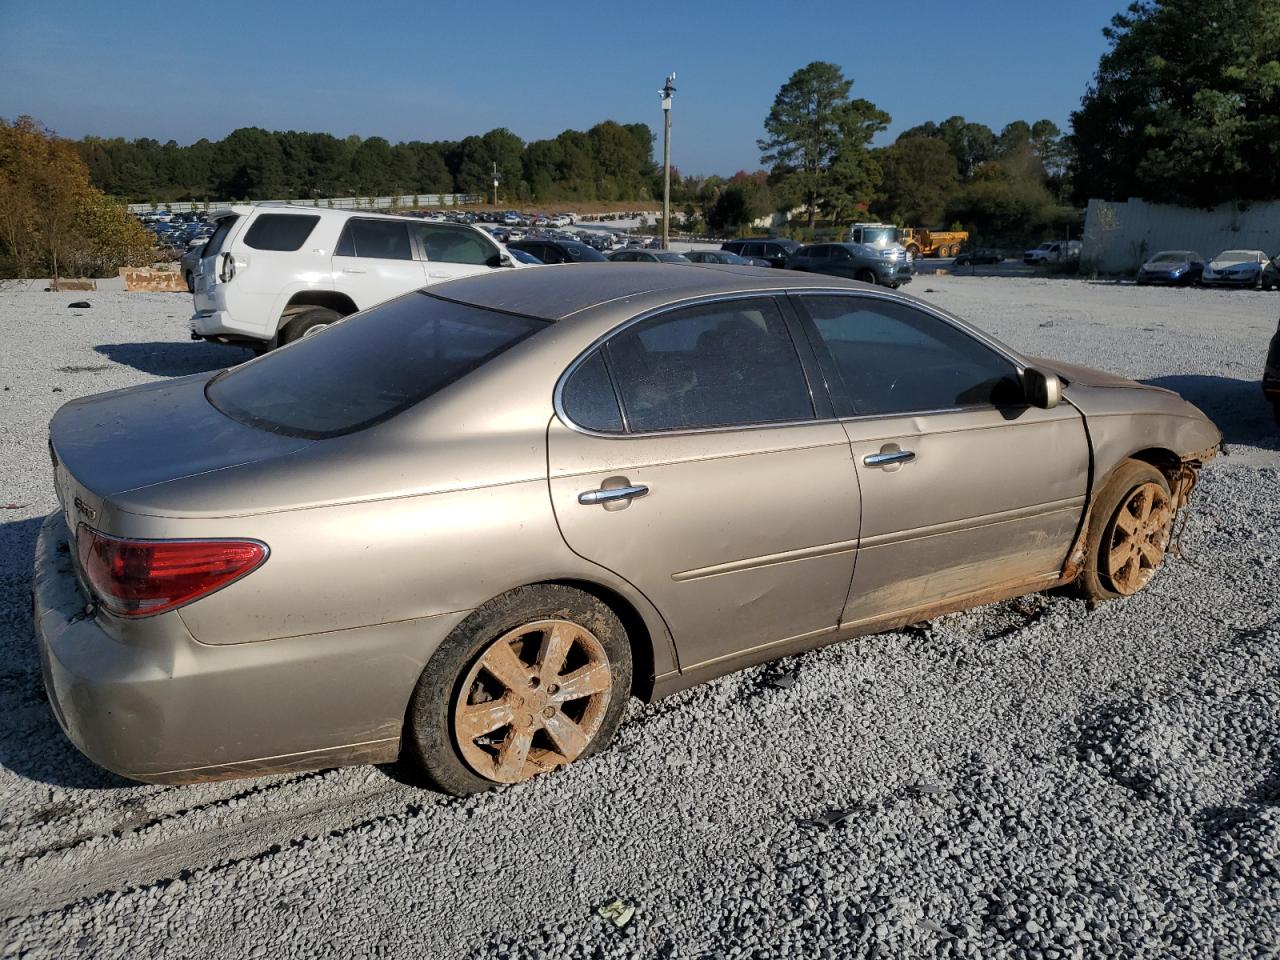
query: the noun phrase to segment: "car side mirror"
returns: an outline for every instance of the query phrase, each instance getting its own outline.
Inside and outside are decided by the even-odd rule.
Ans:
[[[1062,397],[1062,386],[1060,378],[1055,374],[1032,367],[1027,367],[1023,373],[1023,383],[1025,399],[1030,405],[1043,409],[1052,409],[1060,404]]]
[[[495,253],[486,260],[486,266],[491,268],[508,267],[513,266],[513,260],[509,254],[501,253]]]

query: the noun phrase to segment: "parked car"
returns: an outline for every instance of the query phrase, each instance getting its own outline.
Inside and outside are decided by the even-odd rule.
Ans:
[[[786,238],[768,238],[760,240],[734,240],[723,243],[721,249],[731,252],[749,259],[759,259],[767,261],[774,268],[785,268],[788,259],[800,246],[797,242]]]
[[[1067,262],[1079,259],[1082,244],[1078,241],[1047,241],[1023,253],[1023,262],[1028,265],[1036,265]]]
[[[1280,287],[1280,271],[1275,263],[1263,250],[1227,250],[1220,253],[1203,267],[1202,282],[1205,286],[1220,286],[1251,287],[1262,290],[1269,290]]]
[[[514,250],[519,249],[535,257],[544,264],[604,262],[608,259],[592,247],[574,240],[566,240],[537,237],[510,243],[507,249]]]
[[[1193,285],[1199,282],[1205,268],[1205,263],[1199,254],[1194,251],[1182,250],[1160,252],[1143,263],[1138,272],[1136,280],[1138,285],[1158,284],[1171,285]]]
[[[1262,384],[1264,395],[1271,404],[1276,422],[1280,426],[1280,326],[1270,340],[1269,348],[1265,363]]]
[[[261,351],[293,341],[340,318],[421,286],[519,265],[493,237],[471,225],[425,221],[421,219],[271,203],[231,207],[217,218],[217,228],[206,245],[195,280],[192,338],[252,346]]]
[[[1005,258],[1003,251],[989,248],[980,248],[960,253],[954,259],[954,266],[996,264],[1002,263]]]
[[[1135,594],[1155,576],[1197,471],[1221,443],[1215,425],[1174,393],[1096,371],[1023,356],[930,303],[826,276],[634,265],[583,270],[567,285],[546,270],[504,271],[409,293],[247,364],[73,400],[55,414],[49,432],[60,509],[43,522],[36,549],[34,625],[53,716],[90,759],[133,780],[179,782],[404,758],[420,763],[438,786],[459,795],[529,778],[605,748],[634,693],[651,700],[765,660],[931,618],[939,613],[1069,584],[1096,601]]]
[[[195,276],[198,271],[204,248],[207,243],[207,237],[202,237],[189,242],[186,250],[180,260],[180,271],[186,283],[187,288],[190,293],[195,293]]]
[[[684,255],[668,250],[652,250],[645,248],[629,248],[614,251],[608,255],[608,259],[613,262],[669,263],[676,264],[686,264],[690,262]]]
[[[544,265],[544,262],[536,256],[522,249],[514,247],[509,247],[508,252],[518,263],[529,265]]]
[[[829,243],[809,245],[798,249],[788,261],[787,268],[794,270],[843,277],[867,283],[881,284],[895,289],[912,281],[912,261],[885,258],[880,250],[859,243]]]
[[[772,262],[759,258],[747,258],[725,250],[693,250],[684,255],[690,262],[705,264],[718,264],[744,266],[772,267]]]

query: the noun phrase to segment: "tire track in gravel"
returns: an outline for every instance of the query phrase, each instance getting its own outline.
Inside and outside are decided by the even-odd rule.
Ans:
[[[109,844],[101,850],[98,843],[109,838],[97,837],[73,847],[43,855],[0,873],[0,918],[13,919],[59,911],[76,902],[163,883],[198,870],[217,870],[322,836],[340,834],[389,817],[420,812],[424,807],[422,790],[392,781],[339,797],[328,797],[243,821],[149,843],[143,834],[155,828],[153,824],[132,832],[124,844]]]
[[[126,812],[126,819],[114,828],[100,832],[86,832],[66,840],[19,852],[6,858],[6,865],[15,862],[21,866],[45,856],[71,851],[108,840],[140,835],[178,820],[205,812],[230,807],[242,801],[280,791],[298,784],[324,777],[329,771],[312,771],[275,782],[258,783],[230,795],[169,810],[155,810],[151,801],[158,797],[172,797],[182,786],[169,787],[136,802],[136,810]]]

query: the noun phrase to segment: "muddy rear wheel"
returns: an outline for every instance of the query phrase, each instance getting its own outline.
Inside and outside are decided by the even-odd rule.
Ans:
[[[1126,461],[1114,473],[1099,496],[1090,517],[1085,561],[1079,582],[1080,591],[1091,600],[1101,600],[1133,595],[1149,583],[1164,560],[1175,514],[1171,493],[1166,477],[1149,464],[1138,461]]]
[[[425,668],[409,710],[405,733],[406,750],[440,788],[458,795],[479,792],[504,783],[516,783],[590,756],[607,745],[615,734],[630,693],[632,665],[628,637],[616,614],[597,597],[567,586],[545,585],[517,589],[475,610],[444,642]]]

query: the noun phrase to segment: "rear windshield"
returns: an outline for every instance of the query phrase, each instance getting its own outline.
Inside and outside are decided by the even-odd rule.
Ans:
[[[204,258],[215,256],[221,251],[227,236],[238,219],[235,214],[218,219],[214,231],[201,254]]]
[[[254,362],[219,374],[206,387],[207,398],[219,411],[241,422],[279,434],[320,439],[351,433],[388,419],[451,384],[520,341],[549,325],[547,321],[496,312],[443,300],[418,290],[346,319]]]

